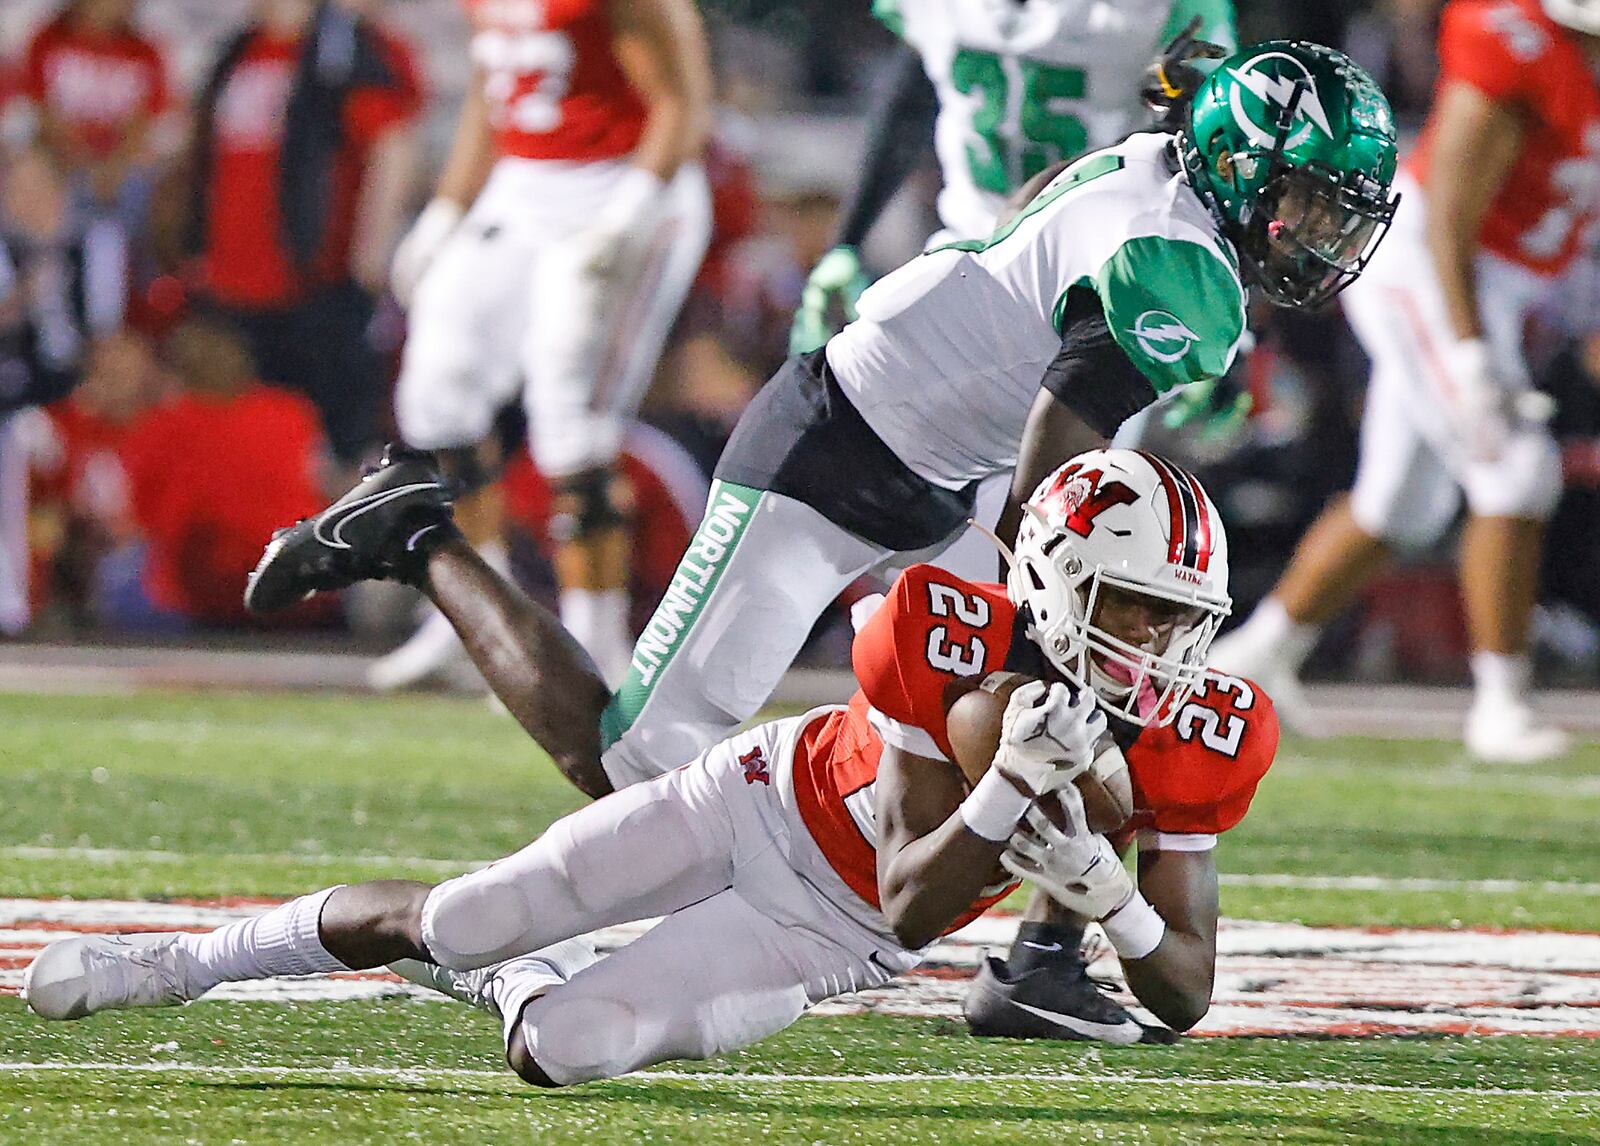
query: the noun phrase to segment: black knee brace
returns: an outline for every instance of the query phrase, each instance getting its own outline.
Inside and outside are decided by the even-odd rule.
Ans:
[[[628,524],[632,517],[631,493],[625,480],[616,469],[602,467],[583,471],[552,483],[555,500],[549,526],[550,537],[559,542],[579,541],[604,531]]]

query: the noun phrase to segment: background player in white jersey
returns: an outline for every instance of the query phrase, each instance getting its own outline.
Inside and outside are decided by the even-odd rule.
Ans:
[[[462,502],[462,525],[498,568],[505,569],[499,497],[487,482],[498,464],[490,433],[500,410],[521,394],[533,460],[558,492],[559,542],[554,562],[564,620],[613,679],[620,679],[633,641],[627,619],[628,495],[616,470],[620,444],[705,250],[710,228],[709,194],[698,161],[708,124],[711,81],[703,29],[691,0],[581,0],[552,4],[499,0],[463,0],[471,23],[472,79],[437,193],[397,252],[392,275],[395,294],[409,305],[410,328],[395,396],[401,437],[413,446],[440,451],[454,474],[478,491]],[[411,640],[373,668],[373,683],[383,688],[413,683],[462,653],[450,625],[433,613]]]
[[[858,253],[880,212],[933,141],[942,179],[936,207],[943,228],[928,243],[985,239],[995,231],[1012,197],[1030,181],[1060,162],[1109,146],[1165,117],[1195,87],[1214,61],[1237,48],[1232,0],[1029,0],[1025,4],[988,0],[875,0],[874,13],[902,40],[880,103],[870,113],[866,158],[853,193],[842,211],[835,245],[810,274],[791,331],[791,353],[820,348],[842,323],[856,319],[858,298],[869,282]],[[978,491],[975,520],[993,528],[1007,502],[1025,499],[1032,487],[1001,472],[986,480]],[[938,564],[966,575],[987,575],[994,548],[974,529],[940,555]]]
[[[503,1022],[508,1063],[529,1083],[551,1087],[616,1076],[662,1061],[724,1054],[782,1029],[826,997],[879,984],[918,963],[926,946],[1008,894],[1025,875],[1073,911],[1103,922],[1135,995],[1167,1024],[1185,1030],[1207,1013],[1215,971],[1217,915],[1216,836],[1242,819],[1277,747],[1272,704],[1245,681],[1203,681],[1206,647],[1227,607],[1227,542],[1208,497],[1194,478],[1157,457],[1110,449],[1080,456],[1038,488],[1008,585],[968,583],[927,565],[908,569],[863,627],[852,652],[860,689],[851,701],[735,734],[685,765],[565,816],[528,847],[483,869],[435,886],[394,880],[330,888],[206,934],[82,937],[50,945],[30,966],[23,989],[33,1012],[53,1020],[196,999],[221,982],[409,963],[395,969],[491,1011]],[[438,486],[391,491],[385,510],[343,519],[349,535],[403,554],[407,527],[455,537],[434,546],[421,575],[435,583],[494,576],[453,528]],[[664,915],[643,937],[602,960],[578,937],[600,927]],[[1137,886],[1117,855],[1137,831],[1141,856]],[[560,629],[546,612],[537,628]]]
[[[1198,99],[1241,111],[1200,138],[1145,133],[1072,164],[987,242],[956,243],[918,257],[862,295],[859,318],[819,351],[792,359],[747,408],[719,464],[706,516],[635,652],[627,683],[608,701],[578,660],[558,655],[565,635],[540,627],[539,614],[497,578],[479,573],[459,581],[420,580],[416,561],[437,539],[418,525],[412,554],[347,542],[348,527],[392,511],[387,500],[438,481],[427,460],[398,454],[324,513],[279,534],[252,578],[246,603],[261,612],[367,577],[392,577],[423,586],[456,627],[499,697],[580,789],[595,797],[638,783],[692,756],[757,713],[825,607],[858,575],[908,564],[940,549],[965,528],[978,482],[992,473],[1048,474],[1054,460],[1101,441],[1162,391],[1222,374],[1236,352],[1245,321],[1241,268],[1273,298],[1290,306],[1324,301],[1357,274],[1393,212],[1394,132],[1387,105],[1372,81],[1342,54],[1310,45],[1283,42],[1240,55],[1200,86]],[[940,647],[929,654],[958,659],[969,653]]]

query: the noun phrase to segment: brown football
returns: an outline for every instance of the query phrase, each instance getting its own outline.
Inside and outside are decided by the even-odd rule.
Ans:
[[[1032,678],[1018,673],[993,673],[982,679],[961,681],[947,713],[947,729],[952,748],[969,784],[975,784],[988,767],[999,744],[1003,714],[1011,693]],[[1131,780],[1121,752],[1107,733],[1101,740],[1097,767],[1073,781],[1083,799],[1090,830],[1101,833],[1113,833],[1124,825],[1133,812]],[[1062,812],[1053,802],[1043,805],[1053,821],[1061,823]]]

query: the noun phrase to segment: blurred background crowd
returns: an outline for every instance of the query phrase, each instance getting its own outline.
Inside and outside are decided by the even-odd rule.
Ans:
[[[390,392],[406,320],[384,287],[393,247],[429,196],[464,88],[467,27],[455,0],[5,0],[0,25],[0,634],[53,639],[193,638],[253,624],[239,603],[244,579],[272,528],[316,510],[393,434]],[[829,247],[839,203],[854,181],[867,108],[894,42],[863,0],[707,0],[718,92],[718,121],[707,161],[715,210],[711,247],[628,444],[627,471],[637,492],[634,615],[647,617],[701,513],[710,469],[739,412],[786,353],[790,320],[808,271]],[[1230,522],[1236,614],[1270,588],[1307,523],[1352,476],[1366,365],[1336,306],[1316,315],[1260,312],[1243,380],[1256,400],[1250,421],[1224,439],[1189,433],[1156,443],[1200,469]],[[1600,266],[1591,259],[1526,333],[1540,384],[1557,397],[1567,491],[1550,533],[1537,628],[1544,670],[1593,679],[1600,663]],[[1450,680],[1465,674],[1465,642],[1448,549],[1416,555],[1367,589],[1359,606],[1328,632],[1319,670],[1375,679]],[[1343,47],[1375,73],[1408,129],[1418,126],[1432,90],[1438,0],[1337,0],[1305,5],[1239,0],[1240,42],[1289,34]],[[505,481],[519,579],[548,594],[550,490],[520,450]],[[938,178],[930,149],[924,169],[898,195],[864,252],[878,273],[911,256],[937,225],[931,209]],[[373,639],[405,625],[404,604],[393,599],[305,608],[283,624]],[[315,66],[333,33],[356,22],[370,30],[340,71]],[[808,651],[813,662],[839,662],[849,629],[836,617]]]

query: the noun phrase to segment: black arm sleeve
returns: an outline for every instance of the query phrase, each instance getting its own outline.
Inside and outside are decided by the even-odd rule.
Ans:
[[[1063,322],[1061,348],[1047,370],[1041,384],[1092,428],[1109,439],[1127,418],[1154,403],[1158,395],[1153,386],[1118,346],[1107,325],[1099,298],[1088,288],[1074,287],[1069,293]]]
[[[867,140],[861,177],[841,211],[835,245],[859,246],[890,199],[929,147],[938,106],[935,92],[923,69],[919,55],[908,45],[899,45],[885,91],[869,112]]]

